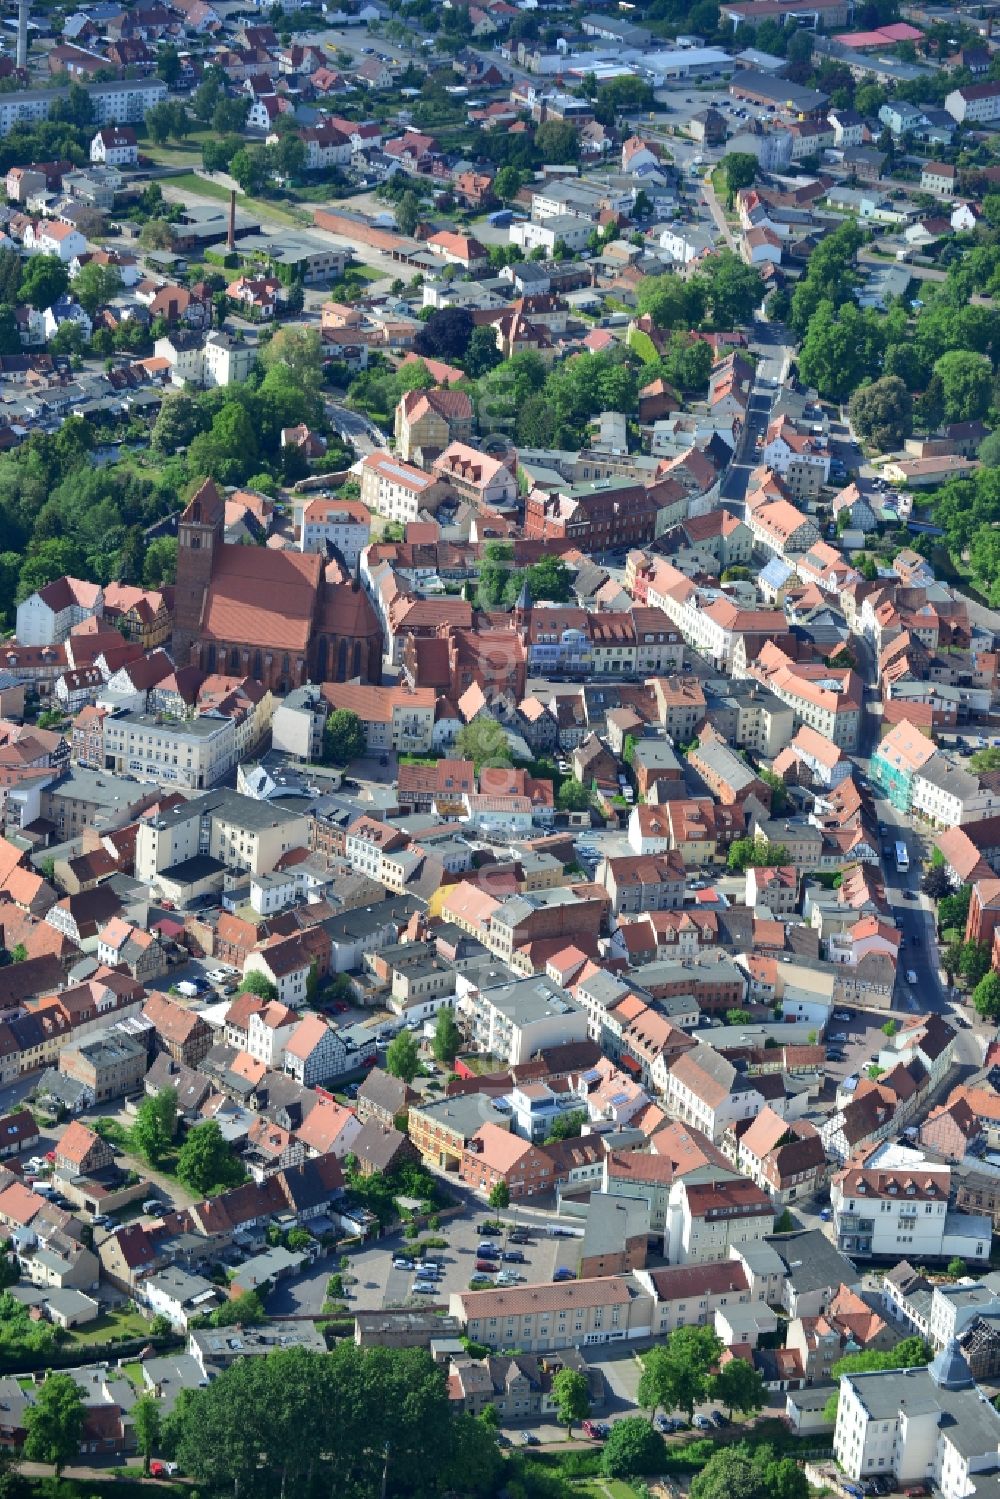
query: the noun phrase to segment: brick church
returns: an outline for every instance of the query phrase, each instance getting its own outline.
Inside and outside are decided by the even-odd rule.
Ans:
[[[341,565],[316,554],[224,542],[225,499],[212,480],[204,481],[185,509],[179,521],[173,645],[176,666],[196,665],[206,672],[253,676],[280,695],[309,681],[359,681],[376,685],[381,680],[382,634],[375,611],[360,585],[347,577]]]

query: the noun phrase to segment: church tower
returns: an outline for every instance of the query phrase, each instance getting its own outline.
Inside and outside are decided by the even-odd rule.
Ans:
[[[206,479],[185,508],[178,523],[178,551],[175,596],[175,615],[173,635],[174,664],[179,668],[189,664],[192,645],[199,636],[207,593],[211,580],[216,551],[223,543],[225,506],[214,481]]]

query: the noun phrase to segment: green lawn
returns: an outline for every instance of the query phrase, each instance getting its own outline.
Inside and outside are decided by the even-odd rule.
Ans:
[[[67,1346],[77,1346],[106,1343],[114,1338],[143,1336],[149,1332],[149,1323],[138,1311],[122,1310],[105,1314],[94,1320],[69,1330],[65,1340]]]
[[[574,1485],[574,1492],[589,1499],[616,1499],[637,1499],[637,1491],[630,1485],[620,1479],[609,1479],[605,1480],[590,1480]]]
[[[126,1363],[122,1365],[122,1371],[136,1389],[137,1391],[141,1392],[145,1390],[145,1384],[142,1373],[142,1364],[137,1360]]]
[[[192,171],[165,180],[166,185],[179,190],[194,193],[207,198],[217,199],[228,203],[231,191],[221,184],[199,175]]]
[[[163,180],[163,186],[206,198],[228,203],[231,191],[222,184],[191,171]],[[300,210],[295,210],[268,200],[241,195],[238,203],[248,213],[286,223],[297,228],[305,227],[311,220],[312,216]],[[186,164],[164,162],[164,165]]]
[[[627,340],[628,345],[639,358],[645,363],[653,363],[659,358],[657,351],[649,335],[639,328],[634,328],[629,331]]]

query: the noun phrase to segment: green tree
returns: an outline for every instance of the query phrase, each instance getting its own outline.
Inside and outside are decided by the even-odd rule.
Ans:
[[[324,730],[324,760],[331,764],[346,765],[366,754],[367,740],[363,723],[357,714],[348,709],[335,709],[328,716]]]
[[[76,1383],[68,1374],[50,1373],[36,1394],[34,1404],[27,1407],[23,1417],[26,1435],[23,1454],[28,1460],[53,1465],[57,1479],[63,1468],[78,1456],[84,1424],[85,1411],[82,1394]]]
[[[756,1415],[767,1404],[767,1393],[761,1375],[745,1359],[733,1358],[722,1366],[711,1382],[711,1397],[721,1403],[727,1410],[731,1421],[735,1410],[746,1416]]]
[[[138,1449],[142,1455],[144,1474],[149,1475],[152,1454],[160,1439],[160,1410],[158,1402],[152,1394],[147,1393],[140,1396],[132,1408],[132,1419],[135,1430]]]
[[[493,190],[496,197],[503,203],[511,203],[526,180],[526,174],[514,166],[504,166],[498,170],[493,182]]]
[[[931,865],[925,872],[921,882],[921,891],[937,901],[951,893],[951,881],[943,867]]]
[[[82,267],[72,283],[72,292],[80,304],[92,318],[97,310],[111,301],[121,293],[123,286],[122,275],[115,265],[103,265],[92,259]]]
[[[801,347],[799,359],[800,376],[805,381],[816,386],[822,396],[832,400],[845,400],[867,376],[875,373],[881,353],[878,322],[862,313],[853,301],[839,305],[823,300],[810,319]]]
[[[977,751],[969,758],[969,768],[978,773],[993,771],[1000,769],[1000,748],[990,746]]]
[[[173,123],[173,113],[168,102],[164,101],[153,105],[145,112],[144,127],[156,145],[164,145],[170,137]]]
[[[526,570],[526,579],[533,599],[560,603],[569,601],[572,591],[570,571],[562,558],[550,555],[541,559]]]
[[[985,1019],[994,1020],[1000,1019],[1000,974],[989,972],[975,986],[972,996],[972,1002],[978,1014]]]
[[[315,328],[288,326],[277,330],[261,352],[260,357],[266,376],[261,388],[262,392],[281,392],[286,390],[288,382],[301,391],[311,400],[318,398],[322,391],[324,354],[319,334]]]
[[[462,1040],[452,1007],[446,1005],[438,1011],[432,1044],[432,1048],[435,1059],[444,1065],[451,1066],[461,1047]]]
[[[896,1021],[891,1018],[885,1022],[881,1028],[882,1032],[891,1039],[898,1031],[898,1025]]]
[[[779,817],[784,812],[788,802],[788,793],[784,782],[779,775],[769,769],[762,769],[758,772],[761,780],[771,791],[771,812],[774,817]]]
[[[397,226],[401,233],[407,236],[413,235],[422,217],[421,201],[412,189],[406,189],[394,209]]]
[[[580,1109],[570,1111],[560,1115],[553,1121],[546,1139],[546,1143],[552,1143],[566,1139],[578,1137],[586,1123],[588,1118],[586,1110]]]
[[[742,873],[749,867],[777,867],[793,863],[788,850],[785,846],[771,844],[763,840],[745,838],[736,840],[731,844],[727,862],[730,872]]]
[[[68,289],[69,279],[67,267],[54,255],[36,255],[29,260],[21,282],[20,299],[37,310],[43,311],[52,306]]]
[[[386,1069],[389,1074],[402,1080],[408,1084],[412,1082],[419,1070],[419,1048],[413,1035],[407,1028],[397,1034],[388,1046],[386,1054]]]
[[[216,1120],[208,1120],[192,1127],[179,1151],[176,1170],[178,1178],[194,1192],[204,1195],[215,1189],[238,1185],[244,1178],[243,1169],[231,1153],[220,1128]]]
[[[267,170],[267,159],[263,150],[259,148],[243,147],[233,157],[229,166],[229,171],[244,193],[252,195],[260,192],[266,180]]]
[[[484,716],[473,720],[460,730],[456,740],[456,751],[459,757],[473,761],[477,775],[484,766],[508,768],[513,764],[506,731],[494,720]]]
[[[861,386],[852,395],[849,404],[850,415],[854,428],[862,438],[881,451],[901,447],[905,439],[911,436],[913,428],[913,404],[909,389],[900,377],[888,375]]]
[[[223,97],[219,99],[212,113],[212,129],[218,136],[233,136],[244,129],[249,105],[246,97],[240,98]]]
[[[464,357],[464,365],[466,372],[471,379],[479,379],[504,361],[502,353],[497,345],[495,329],[491,324],[473,328]]]
[[[488,1195],[489,1206],[495,1211],[504,1211],[509,1207],[511,1198],[510,1190],[506,1182],[500,1180],[495,1183]]]
[[[952,423],[983,418],[989,409],[993,391],[993,374],[989,360],[984,356],[962,348],[955,348],[943,354],[934,364],[934,373],[941,381],[945,418]]]
[[[570,812],[580,812],[585,811],[590,807],[592,800],[592,792],[574,777],[563,781],[557,796],[557,803],[560,810]]]
[[[721,329],[734,329],[751,323],[755,309],[762,303],[764,295],[764,283],[756,267],[745,265],[735,253],[725,250],[711,257],[707,264],[705,276],[707,302],[715,327]]]
[[[938,904],[938,921],[942,931],[952,928],[958,928],[964,931],[967,922],[972,890],[971,884],[964,884],[954,894],[943,897]]]
[[[738,191],[752,186],[756,179],[759,166],[757,158],[750,152],[731,152],[724,157],[721,164],[725,171],[728,201],[731,207]]]
[[[571,122],[552,119],[545,121],[536,129],[534,143],[543,163],[551,165],[571,164],[578,159],[580,147],[579,134]]]
[[[19,330],[14,309],[10,304],[0,304],[0,354],[5,355],[19,354],[22,349]]]
[[[16,305],[21,286],[24,263],[19,255],[11,246],[0,247],[0,305]]]
[[[151,436],[152,445],[159,453],[168,454],[187,447],[195,436],[206,428],[208,424],[196,399],[183,391],[165,395],[152,429]]]
[[[917,1335],[902,1340],[889,1350],[882,1351],[870,1350],[848,1355],[834,1363],[831,1373],[837,1380],[844,1374],[853,1373],[876,1372],[881,1370],[922,1366],[930,1362],[933,1352],[929,1344]]]
[[[414,346],[416,353],[430,357],[447,360],[461,360],[466,357],[474,329],[474,325],[471,314],[463,307],[445,307],[432,312],[416,336]]]
[[[636,290],[637,307],[641,315],[649,316],[657,327],[687,329],[697,326],[705,315],[705,299],[703,283],[696,277],[686,282],[672,271],[660,275],[643,277]]]
[[[168,88],[172,88],[177,82],[181,71],[181,64],[179,54],[176,47],[171,43],[159,45],[157,51],[156,74],[166,83]]]
[[[176,1128],[177,1112],[177,1093],[174,1087],[161,1088],[155,1095],[144,1098],[138,1109],[129,1133],[131,1143],[146,1159],[154,1167],[160,1163],[172,1146]]]
[[[664,1444],[662,1438],[647,1419],[638,1416],[625,1418],[614,1423],[601,1454],[601,1472],[605,1477],[626,1479],[657,1471],[662,1463],[664,1454]]]
[[[963,944],[960,967],[961,975],[971,987],[977,986],[990,970],[990,949],[987,943],[968,941]]]
[[[147,548],[143,565],[143,584],[148,588],[158,589],[174,581],[176,574],[178,543],[176,538],[168,537],[161,537],[153,540]]]
[[[243,976],[240,981],[240,992],[255,994],[267,1002],[278,1000],[279,996],[276,985],[263,974],[256,971],[251,971]]]
[[[213,1310],[209,1319],[213,1327],[234,1326],[253,1326],[263,1324],[267,1319],[265,1308],[258,1292],[252,1291],[243,1293],[227,1300]]]
[[[717,1362],[722,1350],[721,1342],[710,1328],[689,1326],[675,1329],[663,1343],[651,1349],[643,1358],[643,1370],[638,1387],[638,1402],[655,1416],[657,1409],[661,1407],[668,1411],[681,1410],[690,1419],[695,1406],[705,1399],[708,1390],[710,1371]]]
[[[787,1233],[793,1231],[794,1227],[794,1223],[789,1209],[786,1206],[776,1218],[774,1228],[774,1233]]]
[[[557,1421],[567,1426],[567,1440],[572,1434],[573,1426],[586,1419],[590,1412],[590,1394],[589,1385],[586,1375],[575,1369],[563,1368],[554,1377],[552,1383],[552,1394],[555,1400]]]

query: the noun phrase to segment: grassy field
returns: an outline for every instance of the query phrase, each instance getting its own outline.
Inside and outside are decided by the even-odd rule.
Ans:
[[[123,1310],[105,1314],[92,1321],[69,1330],[66,1340],[66,1346],[92,1345],[109,1342],[114,1338],[141,1336],[149,1331],[149,1323],[138,1311]]]
[[[268,200],[239,195],[239,206],[248,213],[257,215],[262,219],[286,224],[298,228],[305,227],[312,222],[312,213],[302,209],[296,209]],[[229,203],[230,189],[220,183],[191,171],[163,180],[162,185],[169,198],[171,190],[198,196],[212,200]],[[178,162],[165,160],[161,164],[166,166],[183,165],[196,165],[200,160],[200,153],[196,156]]]
[[[643,362],[648,363],[654,362],[659,358],[654,344],[648,335],[643,330],[636,328],[629,331],[627,342],[629,346]]]

